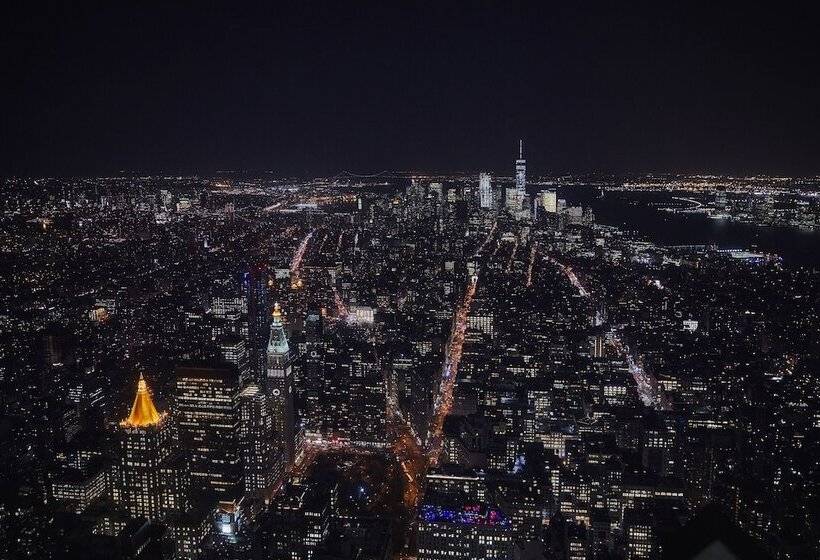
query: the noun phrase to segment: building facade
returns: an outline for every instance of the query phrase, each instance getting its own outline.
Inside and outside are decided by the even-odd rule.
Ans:
[[[267,353],[266,376],[264,381],[265,391],[269,400],[276,443],[283,456],[285,465],[290,465],[295,458],[296,446],[296,423],[294,403],[293,372],[293,357],[283,325],[281,308],[275,303],[272,321],[270,325],[270,335],[267,347]]]
[[[164,477],[162,471],[172,454],[172,438],[169,415],[158,412],[153,402],[144,378],[140,376],[136,395],[128,417],[120,423],[121,449],[119,476],[119,501],[132,516],[156,519],[164,513]]]
[[[188,454],[190,461],[191,481],[201,487],[213,489],[223,499],[240,496],[242,491],[242,471],[240,462],[238,441],[239,429],[239,375],[235,366],[227,364],[192,366],[179,366],[176,371],[175,401],[180,445]]]

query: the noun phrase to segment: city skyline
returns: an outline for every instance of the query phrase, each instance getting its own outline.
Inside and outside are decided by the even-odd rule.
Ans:
[[[697,6],[550,5],[536,2],[395,4],[304,2],[288,4],[30,4],[4,7],[3,71],[13,79],[0,92],[0,466],[0,558],[14,560],[700,560],[807,560],[820,558],[820,77],[813,20],[798,8]]]
[[[11,194],[3,206],[4,262],[2,296],[10,309],[0,333],[0,404],[9,422],[1,458],[9,483],[0,500],[0,553],[16,557],[74,557],[96,554],[148,560],[492,558],[542,560],[693,558],[708,546],[725,546],[739,558],[809,559],[816,551],[816,468],[818,338],[820,181],[764,177],[643,176],[626,179],[571,177],[540,181],[527,174],[531,157],[520,139],[507,178],[489,173],[433,177],[399,174],[308,179],[160,177],[5,180]]]

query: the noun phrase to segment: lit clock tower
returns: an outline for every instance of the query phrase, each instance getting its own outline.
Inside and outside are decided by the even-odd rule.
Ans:
[[[267,350],[267,363],[265,383],[266,392],[270,400],[274,426],[277,442],[283,453],[285,465],[289,466],[295,458],[295,449],[296,437],[293,386],[292,356],[282,321],[281,308],[277,302],[274,307]]]

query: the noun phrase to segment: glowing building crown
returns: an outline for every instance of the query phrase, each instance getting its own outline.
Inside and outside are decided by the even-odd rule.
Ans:
[[[267,350],[269,354],[287,354],[289,351],[289,346],[282,322],[282,315],[281,308],[278,303],[275,303],[272,315],[272,320],[270,328],[270,333]]]
[[[120,423],[122,427],[146,427],[158,424],[163,417],[157,410],[153,402],[144,377],[141,374],[138,383],[137,392],[128,417]]]

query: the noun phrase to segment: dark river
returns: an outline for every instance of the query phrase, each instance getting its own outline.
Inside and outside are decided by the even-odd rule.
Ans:
[[[670,202],[672,196],[687,197],[687,193],[606,191],[604,198],[598,198],[598,189],[579,187],[559,187],[557,191],[558,197],[566,199],[568,204],[591,206],[597,223],[617,226],[637,232],[640,236],[660,245],[697,244],[715,244],[722,248],[750,249],[780,255],[786,264],[820,269],[820,232],[807,232],[796,228],[759,226],[735,221],[710,219],[703,214],[686,214],[659,211],[656,207]]]

